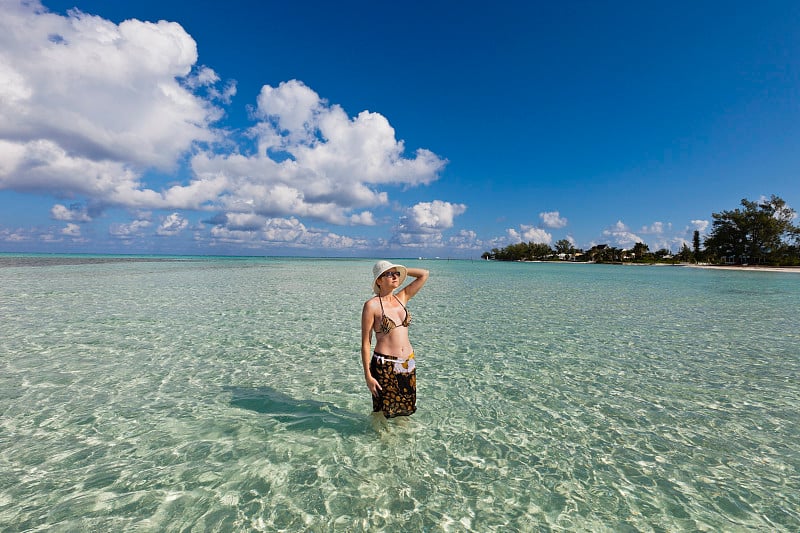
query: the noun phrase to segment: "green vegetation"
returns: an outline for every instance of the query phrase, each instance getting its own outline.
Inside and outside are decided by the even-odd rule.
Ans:
[[[555,249],[544,243],[516,243],[500,249],[496,248],[482,254],[483,259],[506,261],[578,261],[602,263],[672,263],[706,262],[713,264],[749,264],[779,266],[800,266],[800,227],[792,223],[797,215],[780,197],[774,196],[760,203],[742,199],[741,209],[712,214],[712,230],[705,238],[702,250],[700,232],[695,230],[691,249],[686,242],[676,254],[664,248],[651,253],[647,244],[638,241],[630,250],[619,249],[605,244],[597,245],[586,251],[575,248],[570,241],[563,239],[556,242]]]
[[[712,214],[713,222],[712,231],[705,240],[705,254],[708,261],[716,263],[743,264],[800,265],[798,250],[800,242],[800,227],[793,224],[796,214],[794,210],[786,206],[785,201],[774,195],[769,200],[759,203],[742,199],[740,209]]]

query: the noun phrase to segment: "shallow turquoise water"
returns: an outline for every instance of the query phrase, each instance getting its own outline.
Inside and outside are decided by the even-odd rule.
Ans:
[[[213,259],[138,262],[1,256],[0,275],[0,530],[23,531],[748,531],[800,531],[800,274],[725,272],[686,268],[444,261],[408,261],[432,270],[430,282],[411,303],[418,368],[418,412],[413,417],[386,422],[374,417],[359,362],[359,312],[370,291],[371,260]]]

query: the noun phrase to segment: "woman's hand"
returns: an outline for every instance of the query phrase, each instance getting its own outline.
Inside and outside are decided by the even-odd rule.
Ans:
[[[370,375],[366,375],[365,378],[368,387],[372,395],[378,397],[378,391],[381,391],[382,389],[380,385],[376,379]]]

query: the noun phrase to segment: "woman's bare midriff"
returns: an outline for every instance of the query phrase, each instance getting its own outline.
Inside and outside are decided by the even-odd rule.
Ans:
[[[401,360],[407,359],[413,353],[413,349],[408,338],[407,328],[403,327],[398,327],[386,334],[376,334],[377,339],[374,351],[381,354],[394,357]]]

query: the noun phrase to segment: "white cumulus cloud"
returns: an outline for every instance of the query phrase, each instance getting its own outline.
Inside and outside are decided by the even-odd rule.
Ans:
[[[47,12],[38,1],[3,1],[3,14],[0,21],[0,77],[9,81],[0,84],[0,137],[21,147],[37,141],[49,141],[80,160],[125,162],[146,167],[168,168],[197,141],[213,141],[216,137],[208,125],[219,116],[219,110],[194,94],[179,81],[189,74],[197,59],[196,43],[179,24],[162,21],[156,23],[128,20],[118,24],[73,9],[67,17]]]
[[[156,231],[157,235],[164,236],[173,236],[178,234],[188,226],[188,221],[183,216],[178,213],[172,213],[164,218],[158,229]]]
[[[209,245],[235,245],[251,248],[259,248],[265,246],[280,246],[294,248],[352,249],[357,248],[368,249],[369,243],[365,240],[339,235],[333,232],[309,228],[296,218],[270,218],[253,215],[230,214],[217,220],[211,231]]]
[[[478,237],[475,231],[463,229],[459,231],[456,235],[451,236],[447,241],[450,246],[460,249],[469,249],[474,250],[479,249],[483,246],[483,242]]]
[[[193,205],[212,205],[228,212],[249,212],[272,217],[293,216],[313,218],[338,225],[355,224],[373,225],[375,220],[366,212],[353,216],[353,210],[388,205],[388,193],[377,188],[386,185],[413,186],[432,183],[447,162],[431,152],[420,148],[411,158],[405,155],[403,142],[396,139],[394,130],[383,115],[364,111],[351,119],[340,106],[329,104],[301,82],[293,79],[276,87],[264,86],[258,98],[257,116],[259,121],[251,130],[258,140],[258,151],[254,154],[200,152],[192,158],[191,165],[196,178]],[[206,191],[201,191],[200,183],[215,183]]]
[[[141,237],[144,235],[144,231],[153,224],[148,220],[135,220],[129,223],[118,223],[112,224],[109,228],[109,234],[113,237],[124,241],[128,241],[136,237]]]
[[[435,200],[431,202],[421,202],[407,209],[405,213],[401,218],[392,240],[396,244],[411,247],[422,247],[427,246],[438,247],[443,245],[443,232],[453,227],[455,218],[466,211],[467,206],[463,204],[456,204],[439,200]]]
[[[364,212],[357,213],[350,216],[350,223],[353,225],[374,226],[376,223],[373,213],[368,211],[362,211]]]
[[[84,206],[77,204],[67,207],[61,204],[55,204],[51,209],[51,217],[55,220],[71,222],[89,222],[93,220]]]
[[[561,217],[559,211],[553,211],[551,212],[543,212],[539,214],[541,220],[543,225],[548,228],[557,229],[565,227],[569,221],[565,218]]]
[[[68,223],[61,231],[62,235],[73,237],[80,237],[81,233],[79,225],[74,223]]]
[[[453,227],[455,217],[464,213],[467,207],[463,204],[455,204],[438,200],[431,202],[422,202],[413,206],[407,211],[407,215],[404,219],[404,225],[409,231],[425,233],[432,232],[439,232]]]
[[[426,149],[408,150],[384,115],[364,110],[351,116],[340,106],[330,103],[298,79],[261,87],[247,131],[223,131],[215,126],[236,92],[236,82],[223,80],[215,70],[198,64],[197,44],[181,25],[174,22],[127,20],[118,24],[76,9],[62,15],[50,12],[37,0],[3,0],[0,21],[0,189],[71,199],[73,205],[55,204],[49,213],[54,220],[87,225],[109,208],[171,212],[154,231],[159,235],[175,235],[188,227],[183,211],[202,211],[231,224],[211,224],[207,238],[237,238],[239,231],[252,231],[238,215],[272,222],[257,230],[257,241],[269,243],[274,234],[279,242],[347,244],[349,238],[326,231],[308,230],[308,220],[344,226],[377,226],[374,209],[390,205],[389,191],[427,185],[437,180],[448,161]],[[453,219],[467,209],[463,204],[435,201],[410,207],[400,224],[412,242],[441,241],[441,232],[453,227]],[[110,236],[126,241],[142,235],[152,222],[146,217],[129,222],[110,225]]]
[[[644,243],[644,240],[636,234],[632,232],[628,226],[627,226],[620,220],[614,225],[603,230],[602,235],[611,240],[613,245],[617,247],[631,247],[638,242]]]
[[[519,230],[512,228],[506,229],[509,240],[513,243],[522,242],[529,242],[547,244],[552,244],[552,235],[545,230],[544,229],[529,225],[520,225]]]
[[[664,223],[659,221],[655,221],[649,226],[642,226],[640,233],[648,235],[661,235],[667,232],[672,231],[672,223]]]

